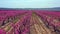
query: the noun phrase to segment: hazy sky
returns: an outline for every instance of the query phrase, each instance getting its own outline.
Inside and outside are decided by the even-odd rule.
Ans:
[[[1,7],[6,8],[47,8],[56,7],[60,7],[60,0],[0,0],[0,7],[3,8]]]

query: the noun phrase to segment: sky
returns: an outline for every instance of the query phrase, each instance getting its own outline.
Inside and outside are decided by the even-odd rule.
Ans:
[[[0,0],[0,8],[49,8],[56,7],[60,7],[60,0]]]

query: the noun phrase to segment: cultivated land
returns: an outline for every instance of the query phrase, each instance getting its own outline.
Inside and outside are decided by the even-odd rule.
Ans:
[[[45,10],[0,10],[0,34],[60,34],[60,12],[59,11]]]

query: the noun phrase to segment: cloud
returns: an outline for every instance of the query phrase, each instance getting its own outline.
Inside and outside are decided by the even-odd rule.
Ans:
[[[60,0],[1,0],[0,3],[0,7],[4,7],[11,8],[48,8],[53,7],[60,6]]]

